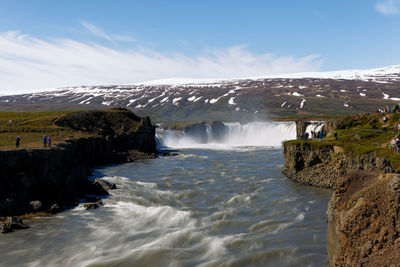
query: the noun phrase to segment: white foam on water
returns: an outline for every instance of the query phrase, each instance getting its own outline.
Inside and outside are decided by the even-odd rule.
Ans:
[[[238,194],[240,195],[235,195],[227,201],[226,205],[243,204],[251,204],[251,199],[250,195],[246,194]]]
[[[110,263],[110,265],[128,261],[139,265],[149,261],[148,259],[156,256],[155,254],[171,251],[178,251],[181,247],[186,251],[195,250],[199,258],[205,263],[214,261],[227,253],[226,245],[234,237],[230,235],[221,237],[209,235],[202,228],[207,226],[200,223],[191,216],[191,212],[187,211],[183,211],[169,206],[144,206],[130,202],[119,201],[112,205],[106,205],[114,214],[112,221],[105,224],[93,223],[88,225],[93,228],[93,236],[101,236],[104,244],[89,244],[86,250],[76,255],[77,259],[70,259],[69,263],[78,262],[84,266],[98,263],[105,264]],[[108,241],[115,244],[115,240],[120,240],[117,244],[110,248],[106,245]],[[165,266],[171,266],[175,265],[170,262]],[[85,255],[89,257],[86,259],[82,258]],[[166,255],[158,255],[158,257],[163,257]],[[110,224],[115,226],[110,229]],[[108,247],[104,250],[103,246]]]
[[[271,232],[273,233],[271,234],[276,234],[292,225],[293,225],[300,222],[304,220],[305,216],[305,214],[304,213],[300,213],[292,222],[288,222],[279,224],[275,230]]]
[[[156,183],[152,183],[144,182],[136,181],[135,183],[142,186],[149,188],[157,188],[157,184]]]

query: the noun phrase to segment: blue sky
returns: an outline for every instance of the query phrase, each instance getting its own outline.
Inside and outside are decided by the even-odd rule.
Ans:
[[[372,68],[400,64],[400,0],[354,0],[316,1],[312,0],[296,1],[281,0],[261,1],[214,0],[192,1],[165,1],[71,0],[67,1],[39,0],[2,0],[0,11],[0,94],[12,91],[22,92],[39,89],[86,84],[98,84],[131,83],[149,80],[175,77],[196,78],[219,78],[261,76],[271,74],[306,71],[319,71]]]

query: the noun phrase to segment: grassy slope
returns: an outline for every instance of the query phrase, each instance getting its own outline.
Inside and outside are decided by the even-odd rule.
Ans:
[[[380,114],[369,114],[367,115],[360,115],[345,117],[336,130],[338,134],[338,140],[328,136],[324,141],[313,141],[315,140],[304,141],[296,140],[288,141],[288,144],[305,143],[310,143],[316,146],[335,145],[343,147],[346,152],[352,152],[358,155],[375,152],[377,156],[383,157],[390,161],[392,167],[396,170],[400,170],[400,155],[390,151],[390,141],[394,136],[392,130],[394,126],[400,123],[400,114],[390,114],[386,116],[390,119],[387,123],[383,122]]]
[[[18,135],[21,137],[21,141],[20,148],[38,148],[42,147],[42,139],[43,135],[51,136],[52,144],[62,143],[66,139],[72,137],[82,137],[89,136],[90,134],[72,130],[68,128],[53,125],[52,122],[58,117],[72,112],[70,111],[60,111],[56,112],[0,112],[0,149],[15,149],[15,140]],[[9,120],[12,120],[12,124],[9,126]]]

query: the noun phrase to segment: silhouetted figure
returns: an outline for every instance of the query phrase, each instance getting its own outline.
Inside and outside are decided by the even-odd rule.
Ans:
[[[338,136],[337,132],[334,132],[334,136],[335,140],[338,140]]]
[[[49,147],[51,147],[51,139],[50,135],[47,139],[48,148]]]
[[[399,105],[397,104],[393,106],[393,113],[396,114],[399,109]]]
[[[16,148],[19,148],[20,142],[20,136],[17,136],[16,139]]]
[[[42,140],[43,142],[43,147],[47,147],[47,136],[43,136]]]

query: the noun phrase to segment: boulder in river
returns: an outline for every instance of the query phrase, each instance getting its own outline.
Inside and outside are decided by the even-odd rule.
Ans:
[[[110,190],[116,189],[116,184],[107,181],[99,178],[96,178],[93,183],[98,186],[99,186],[105,190],[107,191]]]
[[[95,209],[99,208],[99,207],[104,205],[102,201],[100,200],[94,203],[87,203],[83,204],[83,207],[87,210]]]
[[[1,227],[0,228],[0,232],[3,233],[7,233],[12,232],[16,229],[25,229],[29,228],[28,225],[24,224],[22,220],[18,218],[14,217],[7,217],[5,221]]]
[[[57,213],[61,211],[61,207],[56,203],[52,205],[48,211],[49,213],[53,214]]]

